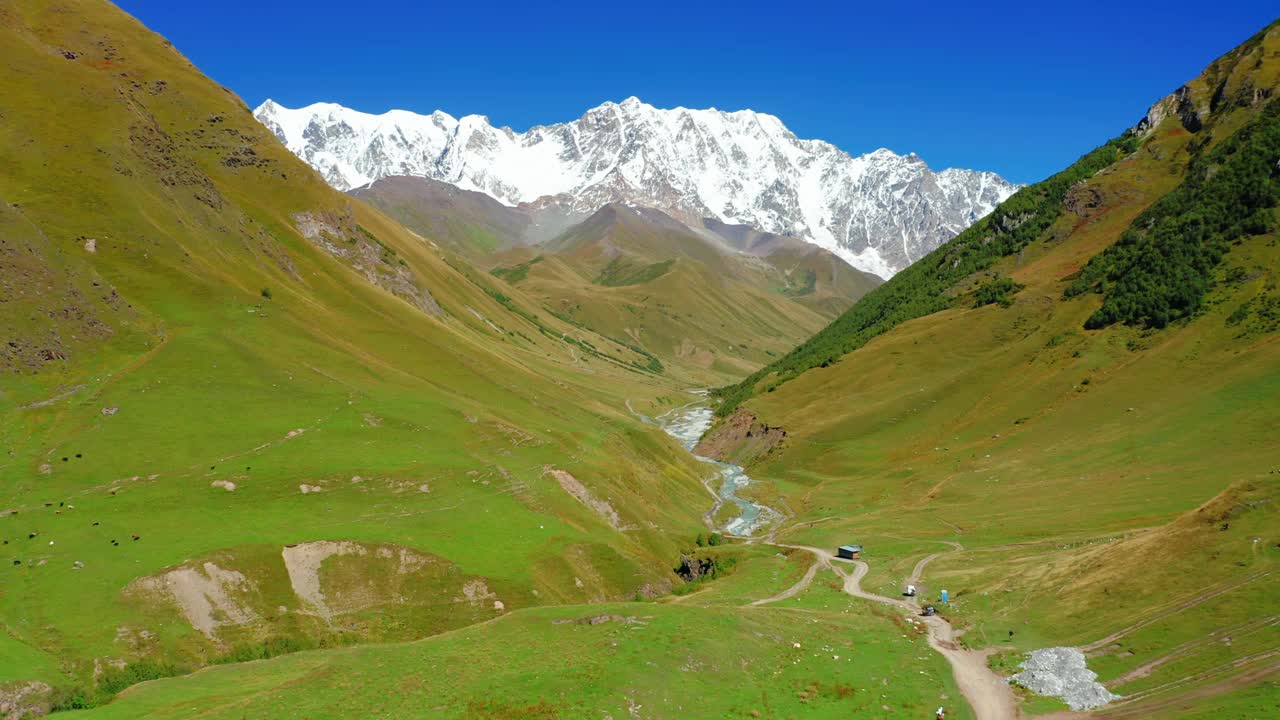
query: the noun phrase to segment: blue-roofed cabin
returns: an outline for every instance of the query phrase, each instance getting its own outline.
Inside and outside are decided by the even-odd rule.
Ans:
[[[861,545],[846,545],[838,548],[837,555],[839,558],[850,559],[858,559],[863,549]]]

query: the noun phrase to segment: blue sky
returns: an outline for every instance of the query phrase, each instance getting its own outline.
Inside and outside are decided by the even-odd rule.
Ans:
[[[168,38],[207,74],[255,106],[269,96],[289,108],[324,100],[371,112],[394,108],[482,115],[517,129],[575,118],[590,106],[635,95],[659,107],[749,108],[774,114],[800,136],[825,139],[855,154],[881,147],[919,154],[935,169],[952,166],[992,170],[1021,183],[1041,179],[1138,120],[1149,104],[1200,72],[1204,66],[1276,17],[1276,0],[1045,3],[1029,0],[1013,3],[897,2],[788,3],[608,2],[473,2],[221,0],[217,3],[117,0],[122,7]]]

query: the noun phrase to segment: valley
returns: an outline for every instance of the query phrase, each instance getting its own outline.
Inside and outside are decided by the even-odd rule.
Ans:
[[[461,719],[884,718],[1012,719],[1261,718],[1280,712],[1280,140],[1280,23],[1266,26],[1074,164],[1026,187],[977,170],[930,171],[920,158],[882,150],[859,156],[796,135],[767,113],[655,108],[634,98],[593,108],[577,121],[518,133],[475,115],[362,114],[334,104],[250,107],[141,22],[105,0],[13,0],[0,14],[0,290],[0,718],[457,718]],[[1033,670],[1030,658],[1060,657],[1086,665]]]
[[[711,459],[697,454],[695,445],[712,423],[712,410],[701,403],[693,403],[693,407],[681,406],[668,411],[654,420],[643,418],[646,422],[656,423],[697,459],[713,467],[719,474],[719,486],[709,486],[715,500],[704,517],[708,526],[722,530],[725,534],[749,538],[759,534],[766,528],[785,519],[775,510],[754,500],[742,497],[739,491],[747,488],[752,482],[740,466]]]
[[[370,202],[424,237],[453,239],[452,249],[479,268],[487,268],[496,288],[517,288],[541,303],[547,312],[581,332],[595,333],[644,356],[644,369],[689,385],[724,384],[776,358],[825,324],[882,281],[879,277],[855,270],[826,250],[793,238],[763,235],[735,247],[727,227],[718,232],[690,226],[658,210],[611,203],[580,219],[547,218],[546,214],[506,208],[480,193],[450,190],[422,178],[399,177],[381,180],[352,194]],[[531,226],[548,236],[533,244],[528,235]]]

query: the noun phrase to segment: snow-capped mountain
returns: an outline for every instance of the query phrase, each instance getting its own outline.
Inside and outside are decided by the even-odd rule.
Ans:
[[[345,191],[391,175],[423,176],[485,193],[507,205],[532,204],[587,214],[611,201],[650,206],[681,216],[749,225],[766,232],[800,237],[834,252],[857,268],[888,277],[949,239],[988,212],[1019,188],[992,173],[958,169],[934,172],[915,154],[900,156],[884,148],[855,157],[824,141],[799,139],[774,116],[748,111],[657,109],[633,97],[620,103],[606,102],[573,122],[535,127],[523,133],[492,126],[486,117],[471,114],[458,119],[439,111],[426,116],[399,110],[375,116],[325,102],[290,110],[268,100],[253,112],[292,151],[313,166],[334,186]]]

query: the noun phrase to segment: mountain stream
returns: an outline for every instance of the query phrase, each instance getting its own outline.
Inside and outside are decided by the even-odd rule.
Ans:
[[[698,460],[716,468],[720,477],[719,488],[708,486],[718,499],[706,516],[710,519],[717,517],[726,503],[737,507],[737,515],[717,529],[727,534],[739,537],[751,537],[761,529],[781,519],[782,515],[772,508],[739,495],[739,491],[751,484],[751,479],[740,466],[722,462],[694,453],[694,449],[702,436],[710,427],[713,421],[713,410],[701,401],[673,409],[655,418],[649,418],[631,411],[644,420],[659,427],[675,439]]]

